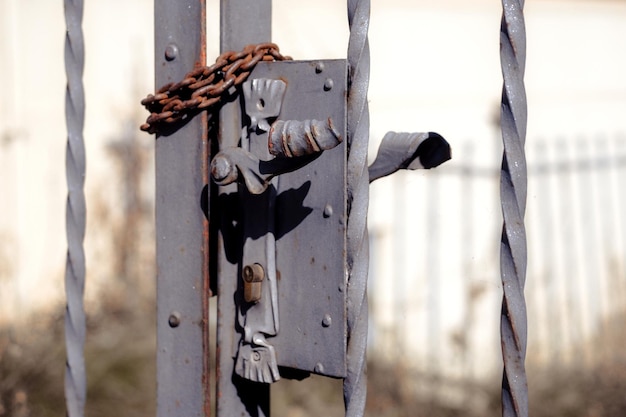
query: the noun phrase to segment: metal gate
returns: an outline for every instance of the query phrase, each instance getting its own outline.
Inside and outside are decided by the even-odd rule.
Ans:
[[[281,55],[271,41],[271,0],[248,2],[239,0],[221,1],[221,55],[214,65],[206,66],[205,29],[206,11],[204,2],[155,0],[155,60],[157,92],[142,101],[151,113],[143,129],[156,134],[157,324],[158,416],[209,416],[211,389],[210,355],[217,354],[217,415],[269,415],[269,385],[282,377],[300,379],[312,373],[343,379],[346,416],[363,416],[366,396],[367,276],[369,256],[367,222],[369,183],[400,169],[433,168],[451,157],[448,143],[436,133],[387,133],[373,163],[368,167],[369,116],[367,96],[369,77],[369,1],[351,0],[347,5],[350,36],[346,60],[293,61]],[[504,220],[501,245],[501,265],[504,293],[501,328],[504,364],[502,400],[504,415],[528,415],[525,369],[526,317],[523,291],[526,265],[526,242],[523,217],[526,203],[526,168],[524,148],[526,124],[526,102],[523,82],[525,55],[524,1],[503,1],[501,53],[504,82],[501,119],[504,150],[501,175],[501,195]],[[68,348],[66,394],[69,416],[83,415],[86,387],[83,354],[85,323],[82,301],[85,271],[82,244],[85,228],[83,123],[84,119],[82,13],[82,1],[66,1],[66,65],[68,76],[66,107],[68,127],[67,172],[69,193],[67,207],[68,230],[66,339]],[[210,351],[208,297],[218,296],[217,352]]]

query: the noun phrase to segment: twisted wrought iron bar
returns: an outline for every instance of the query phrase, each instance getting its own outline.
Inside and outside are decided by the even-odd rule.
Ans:
[[[503,216],[503,227],[501,241],[501,276],[503,288],[503,300],[501,314],[501,338],[504,367],[502,387],[502,415],[506,417],[528,417],[528,392],[525,365],[527,334],[526,306],[524,297],[527,257],[526,236],[524,220],[527,192],[527,172],[524,146],[526,137],[527,115],[527,106],[524,79],[526,52],[526,42],[525,25],[523,12],[524,0],[502,0],[503,10],[500,39],[501,66],[504,80],[501,109],[501,126],[504,149],[501,173],[501,200]]]
[[[347,179],[348,195],[347,252],[348,271],[347,294],[348,337],[347,354],[347,376],[344,381],[344,399],[347,417],[356,417],[364,414],[367,387],[366,382],[366,351],[368,320],[367,284],[369,260],[369,248],[367,224],[367,217],[369,198],[369,179],[367,161],[369,134],[369,112],[367,98],[370,69],[370,57],[368,39],[370,8],[370,0],[348,0],[347,4],[350,32],[348,50],[348,62],[350,74],[348,92],[348,111],[347,115],[348,141]]]
[[[84,348],[86,328],[83,300],[85,276],[85,257],[83,247],[85,228],[86,209],[84,191],[85,163],[85,152],[83,134],[85,107],[84,91],[82,81],[84,62],[84,43],[82,30],[83,0],[65,0],[64,4],[66,27],[65,54],[65,66],[67,77],[67,83],[65,105],[67,133],[66,162],[66,175],[68,190],[66,210],[66,228],[68,247],[66,262],[65,287],[66,295],[65,336],[67,355],[65,381],[65,390],[67,413],[69,417],[83,417],[86,394],[86,377],[84,355]]]

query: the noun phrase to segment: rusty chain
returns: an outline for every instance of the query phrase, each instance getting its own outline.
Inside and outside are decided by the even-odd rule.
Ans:
[[[186,74],[182,81],[175,83],[169,83],[160,88],[155,94],[150,94],[140,102],[150,113],[145,123],[141,125],[140,129],[150,133],[156,133],[165,126],[169,126],[187,119],[193,112],[209,108],[220,103],[223,97],[228,95],[231,88],[241,85],[247,78],[257,64],[262,61],[276,61],[291,60],[291,58],[281,54],[277,45],[270,43],[248,45],[240,52],[229,51],[222,54],[218,57],[213,65],[198,67]]]

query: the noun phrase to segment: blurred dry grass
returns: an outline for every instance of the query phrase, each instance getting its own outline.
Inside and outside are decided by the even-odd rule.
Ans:
[[[143,312],[117,309],[113,311],[104,311],[89,317],[86,356],[89,385],[86,416],[95,417],[115,415],[127,417],[154,416],[156,411],[155,351],[156,347],[154,314]],[[63,386],[65,355],[63,341],[62,311],[56,309],[56,313],[32,322],[26,327],[0,330],[0,417],[60,416],[65,413]],[[626,415],[626,361],[619,351],[615,356],[588,369],[529,369],[531,416],[538,417],[620,417]],[[406,388],[412,385],[426,386],[432,379],[418,375],[408,375],[399,368],[370,363],[368,371],[368,387],[367,416],[394,417],[500,416],[499,387],[487,387],[467,384],[468,396],[483,396],[486,400],[481,407],[471,406],[471,402],[446,402],[441,395],[431,396]],[[301,381],[280,381],[272,389],[272,413],[276,416],[294,417],[315,416],[343,416],[342,382],[317,376]],[[452,387],[460,382],[437,380],[439,387]]]
[[[88,332],[85,355],[88,378],[88,393],[86,415],[91,417],[117,415],[130,417],[151,416],[155,414],[155,354],[156,344],[153,315],[101,311],[97,316],[88,318]],[[59,416],[65,414],[64,386],[65,358],[62,309],[58,309],[55,314],[51,314],[40,320],[30,322],[25,328],[0,329],[0,416],[24,417],[33,416]]]

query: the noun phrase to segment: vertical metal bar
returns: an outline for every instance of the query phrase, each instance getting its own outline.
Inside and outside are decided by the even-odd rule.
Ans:
[[[607,153],[611,155],[609,164],[610,168],[610,178],[609,193],[611,196],[611,220],[610,224],[613,225],[613,239],[614,245],[612,262],[614,263],[614,268],[612,272],[612,276],[616,288],[615,295],[618,301],[617,308],[622,308],[626,295],[624,278],[626,278],[626,267],[622,260],[626,258],[624,251],[625,240],[621,231],[623,231],[625,222],[619,213],[624,213],[624,206],[621,201],[624,197],[624,193],[621,188],[625,182],[620,181],[620,172],[623,172],[623,164],[624,158],[623,145],[623,141],[618,141],[619,137],[612,137],[609,142],[609,149]]]
[[[473,253],[475,232],[473,226],[475,195],[474,185],[478,179],[473,169],[474,159],[474,147],[472,142],[466,142],[463,149],[465,159],[468,163],[468,167],[462,171],[459,180],[461,188],[461,206],[465,209],[459,210],[461,226],[459,235],[461,243],[462,279],[465,302],[463,317],[462,339],[465,344],[461,354],[462,358],[462,377],[469,382],[474,379],[474,369],[472,357],[473,351],[471,336],[475,318],[475,304],[473,277],[473,264],[472,260]],[[466,401],[470,400],[471,391],[467,386],[464,391],[467,396]]]
[[[524,79],[526,52],[526,40],[524,16],[523,12],[524,0],[502,0],[503,12],[500,36],[500,51],[502,71],[504,80],[501,110],[501,126],[504,149],[501,172],[501,184],[500,188],[503,217],[503,225],[500,256],[503,291],[503,298],[501,320],[501,332],[504,369],[502,388],[502,416],[528,416],[528,397],[525,364],[527,333],[526,305],[523,291],[526,277],[527,250],[524,220],[527,192],[526,160],[524,147],[526,135],[527,119],[527,106]]]
[[[393,320],[395,323],[393,330],[393,341],[395,348],[396,356],[395,360],[400,363],[406,360],[407,347],[407,332],[405,328],[407,307],[407,284],[404,278],[407,266],[406,257],[405,255],[407,238],[406,229],[407,214],[406,213],[406,176],[396,173],[393,177],[392,183],[393,189],[393,199],[395,203],[393,207],[394,228],[393,235],[393,250],[395,261],[393,273],[398,279],[393,280],[388,284],[392,286],[393,292]],[[400,368],[400,372],[405,370]]]
[[[231,233],[230,239],[235,238],[232,225],[224,225],[231,228],[227,233],[221,227],[217,238],[218,250],[217,256],[218,304],[217,339],[218,343],[217,374],[217,417],[244,416],[258,417],[269,416],[269,384],[252,383],[234,376],[234,361],[238,345],[235,328],[237,322],[236,309],[233,296],[237,290],[238,268],[239,260],[227,259],[225,253],[224,234]],[[271,40],[271,0],[260,0],[251,2],[246,0],[220,0],[220,46],[221,52],[232,50],[238,51],[248,44],[267,42]],[[241,130],[240,100],[235,100],[222,106],[219,119],[219,147],[223,148],[237,145]],[[230,194],[237,196],[237,185],[226,186],[219,189],[220,198]],[[228,210],[237,208],[220,206],[219,210]]]
[[[581,191],[578,196],[578,202],[581,212],[580,220],[578,224],[583,237],[580,252],[585,257],[581,262],[581,268],[586,284],[585,292],[587,296],[588,313],[590,322],[595,323],[590,332],[602,335],[602,321],[598,319],[602,318],[602,302],[600,280],[601,275],[599,271],[598,260],[598,246],[594,234],[594,230],[596,223],[595,218],[598,214],[594,204],[595,193],[593,177],[590,167],[591,162],[588,138],[581,137],[577,140],[575,158],[583,163],[579,165],[580,173],[579,187]],[[606,345],[603,338],[594,338],[590,343],[589,349],[593,351],[592,364],[602,358],[601,353]],[[598,340],[603,341],[598,344]]]
[[[439,252],[441,250],[440,241],[441,232],[437,216],[441,211],[439,205],[439,176],[437,171],[431,171],[426,186],[426,199],[428,206],[426,213],[426,236],[428,236],[428,242],[426,250],[426,264],[427,296],[426,300],[427,312],[427,353],[426,357],[427,363],[427,374],[431,405],[438,398],[440,390],[442,370],[440,358],[442,326],[441,307],[440,300],[441,296]]]
[[[596,162],[600,157],[598,150],[604,147],[597,144],[599,138],[585,138],[585,157],[589,161],[586,165],[588,172],[590,187],[586,189],[586,197],[590,200],[591,210],[591,215],[588,219],[591,224],[590,239],[592,243],[591,249],[588,253],[595,264],[591,267],[593,279],[597,286],[599,306],[599,327],[600,340],[606,341],[595,350],[600,360],[610,356],[609,348],[612,335],[607,323],[611,313],[611,299],[610,294],[615,291],[614,285],[610,284],[607,268],[607,237],[603,235],[603,221],[607,214],[603,212],[607,205],[602,197],[603,190],[606,186],[606,180],[602,178],[602,171]]]
[[[347,417],[363,416],[364,412],[367,388],[366,381],[366,354],[368,319],[367,281],[369,257],[369,245],[367,225],[367,216],[369,200],[369,178],[367,162],[369,135],[369,112],[367,94],[369,84],[370,62],[368,35],[370,12],[370,0],[348,0],[347,5],[350,32],[348,49],[349,83],[347,113],[348,148],[347,175],[348,198],[347,249],[348,281],[347,290],[348,343],[347,348],[347,376],[344,381],[344,399]]]
[[[65,382],[65,391],[67,415],[71,417],[83,417],[86,394],[86,377],[84,355],[84,349],[86,329],[84,308],[85,260],[83,245],[86,222],[86,208],[84,190],[85,169],[86,163],[83,133],[85,109],[85,100],[82,80],[84,65],[84,43],[82,30],[83,0],[66,0],[64,4],[65,8],[66,34],[65,47],[65,66],[67,77],[67,83],[65,103],[67,134],[66,161],[66,173],[68,192],[66,207],[66,223],[68,250],[66,261],[65,286],[66,296],[65,337],[67,354]]]
[[[570,295],[572,277],[568,266],[570,262],[568,258],[568,250],[570,245],[555,244],[555,269],[556,295],[552,302],[558,299],[556,316],[560,325],[561,333],[558,340],[561,347],[560,358],[564,363],[569,363],[571,359],[569,352],[573,344],[572,310],[570,303]],[[558,224],[557,228],[558,232],[555,237],[562,242],[572,242],[571,229],[567,225],[572,223],[569,217],[570,208],[564,198],[565,180],[571,167],[564,151],[564,143],[558,139],[552,146],[553,164],[560,168],[554,171],[554,194],[556,211],[555,220]]]
[[[556,258],[555,252],[556,246],[550,243],[555,235],[555,224],[553,216],[554,194],[551,184],[552,175],[548,170],[549,156],[548,149],[545,139],[535,143],[536,166],[540,167],[536,171],[536,187],[537,199],[535,199],[536,215],[536,240],[541,244],[533,245],[536,249],[535,263],[540,270],[535,275],[535,286],[541,288],[541,292],[535,297],[536,304],[534,308],[537,319],[536,339],[539,346],[538,350],[543,361],[558,364],[559,356],[556,352],[555,338],[560,338],[560,328],[554,321],[554,316],[553,312],[556,296],[553,296],[555,275],[553,262]]]
[[[208,170],[207,115],[202,112],[170,135],[156,136],[156,224],[157,248],[157,417],[209,416],[210,411],[208,337],[208,301],[209,293],[207,259],[208,222],[201,208],[201,196],[207,182]],[[155,0],[155,63],[157,88],[166,83],[179,81],[192,67],[205,64],[205,0],[182,0],[177,2]]]
[[[551,358],[554,364],[565,365],[565,355],[562,355],[564,343],[567,339],[566,316],[562,313],[565,293],[561,291],[562,279],[559,245],[549,244],[546,251],[549,255],[550,264],[549,305],[550,319],[549,323],[551,338]],[[558,151],[553,143],[547,143],[544,156],[548,155],[546,162],[546,172],[547,178],[545,182],[547,185],[546,200],[549,204],[549,215],[546,223],[550,227],[546,227],[545,242],[552,242],[561,232],[562,225],[558,220],[560,213],[558,175],[559,158]],[[551,169],[550,163],[555,168]]]
[[[579,361],[590,366],[591,352],[585,342],[592,338],[589,323],[589,309],[585,289],[585,278],[583,274],[584,268],[580,267],[579,261],[584,258],[584,252],[579,250],[583,240],[581,229],[570,226],[578,223],[577,218],[581,217],[580,212],[581,207],[576,204],[580,173],[572,150],[571,141],[557,140],[558,152],[562,153],[566,159],[561,186],[562,213],[561,221],[564,225],[564,240],[562,246],[566,254],[563,268],[566,275],[562,278],[565,282],[564,291],[567,297],[567,327],[569,331],[569,338],[571,345],[567,347],[568,356],[573,356],[573,361]]]

